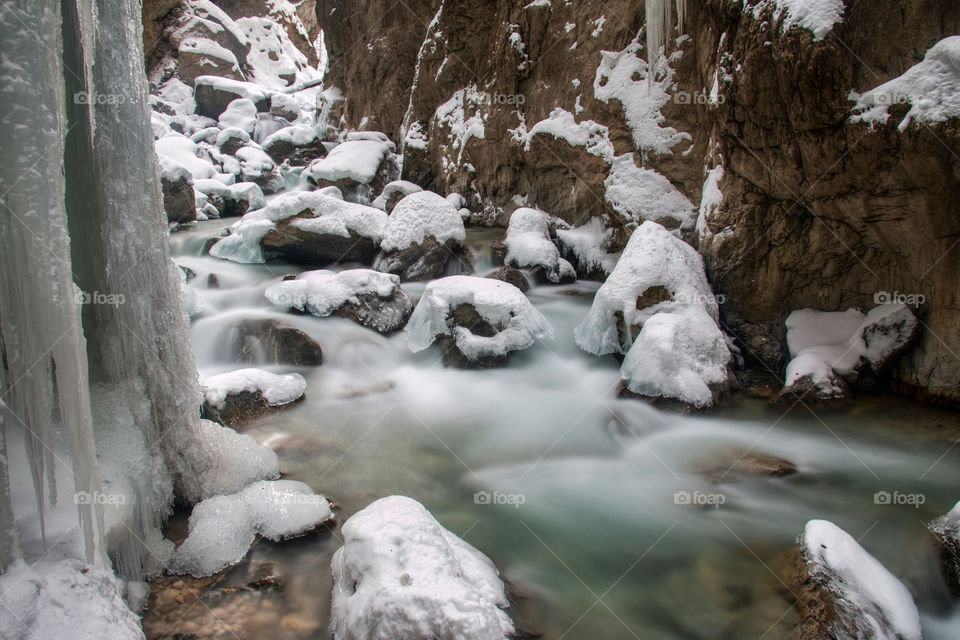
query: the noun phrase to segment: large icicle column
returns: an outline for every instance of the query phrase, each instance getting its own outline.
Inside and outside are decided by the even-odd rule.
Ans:
[[[682,30],[686,9],[686,0],[645,0],[646,38],[646,46],[649,65],[653,68],[660,54],[661,47],[665,48],[664,54],[668,53],[666,44],[673,28],[672,11],[672,4],[676,3],[677,24]],[[650,72],[648,81],[654,74]]]

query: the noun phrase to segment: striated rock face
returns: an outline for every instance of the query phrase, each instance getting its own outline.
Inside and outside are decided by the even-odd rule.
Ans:
[[[924,303],[917,311],[924,330],[919,343],[883,382],[897,389],[951,402],[960,401],[960,363],[953,355],[960,346],[958,283],[960,204],[953,195],[960,189],[960,124],[955,120],[896,129],[910,105],[893,105],[889,124],[873,128],[851,121],[851,92],[863,93],[907,71],[940,39],[960,32],[960,6],[950,0],[895,1],[881,11],[870,5],[849,2],[841,21],[821,36],[772,16],[773,3],[752,3],[753,11],[723,0],[689,2],[681,43],[670,42],[670,66],[657,69],[652,110],[630,98],[646,86],[643,3],[615,0],[603,4],[425,1],[394,6],[384,0],[318,2],[316,19],[326,32],[332,72],[328,79],[344,92],[343,123],[349,128],[377,128],[404,142],[403,178],[441,193],[460,192],[484,222],[501,224],[516,206],[537,206],[575,225],[600,216],[623,247],[634,222],[650,218],[670,225],[649,202],[673,202],[682,215],[687,205],[705,210],[696,233],[678,217],[685,239],[700,246],[715,291],[723,297],[723,324],[741,340],[747,358],[780,373],[786,361],[784,318],[804,306],[827,311],[880,304],[884,294],[922,294]],[[723,174],[702,199],[707,172],[718,165]],[[652,170],[665,180],[646,180]],[[563,122],[568,135],[555,133]]]

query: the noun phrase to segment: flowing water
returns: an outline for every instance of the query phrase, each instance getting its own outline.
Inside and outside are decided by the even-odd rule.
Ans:
[[[806,520],[825,517],[843,527],[912,589],[921,610],[925,639],[957,640],[960,618],[947,596],[924,524],[960,500],[960,424],[957,414],[894,398],[866,397],[837,409],[772,407],[765,400],[742,398],[707,416],[689,417],[660,412],[637,400],[617,400],[618,362],[585,354],[573,344],[572,331],[589,308],[597,283],[535,287],[527,295],[554,326],[555,338],[514,356],[508,368],[468,372],[443,368],[437,347],[413,356],[406,348],[403,332],[387,338],[344,319],[288,314],[271,306],[262,294],[267,286],[300,269],[286,265],[240,265],[199,255],[204,241],[226,227],[229,221],[209,221],[170,237],[175,260],[199,274],[192,282],[210,309],[192,323],[192,339],[201,377],[241,366],[230,358],[231,327],[243,317],[276,317],[310,334],[324,347],[323,365],[299,370],[309,381],[304,401],[240,429],[278,452],[284,476],[305,482],[337,503],[340,522],[376,498],[400,493],[420,500],[449,529],[491,556],[511,586],[522,622],[551,639],[785,638],[797,615],[789,591],[789,553]],[[330,556],[340,544],[338,530],[328,534],[280,544],[259,541],[246,560],[217,581],[162,581],[185,602],[172,601],[157,584],[144,622],[149,638],[190,631],[200,637],[260,638],[325,638],[329,610]],[[784,477],[742,477],[726,470],[747,451],[793,461],[800,472]],[[266,564],[283,578],[283,590],[262,592],[245,589],[250,575]],[[498,232],[471,231],[468,238],[481,258],[477,273],[487,273],[486,248]],[[170,536],[184,535],[183,515],[171,522]],[[210,273],[217,273],[220,289],[206,288]],[[404,286],[416,298],[423,284]]]

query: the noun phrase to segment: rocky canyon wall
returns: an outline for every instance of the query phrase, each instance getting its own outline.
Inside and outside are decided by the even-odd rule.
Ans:
[[[317,21],[325,33],[332,68],[327,80],[342,90],[341,127],[381,129],[403,144],[405,178],[443,193],[460,192],[488,223],[501,223],[519,204],[535,205],[576,225],[599,215],[624,238],[634,220],[662,215],[661,202],[677,202],[695,217],[702,199],[709,210],[695,231],[687,218],[659,218],[699,247],[721,301],[725,322],[754,363],[781,373],[786,356],[784,318],[794,309],[842,310],[853,305],[868,308],[895,294],[923,297],[917,312],[925,327],[922,340],[888,381],[893,387],[954,403],[960,400],[960,322],[957,275],[960,235],[960,134],[957,119],[898,127],[910,104],[891,105],[888,124],[874,127],[851,121],[851,92],[862,93],[904,73],[941,39],[960,32],[960,6],[950,0],[897,0],[884,5],[848,0],[840,22],[820,33],[798,24],[773,1],[704,0],[688,3],[684,24],[670,38],[668,64],[656,64],[650,80],[644,41],[645,5],[637,0],[536,2],[433,0],[394,4],[381,0],[326,0],[317,3]],[[718,177],[722,165],[719,203],[703,196],[705,182]],[[648,180],[647,169],[667,178],[668,184]]]

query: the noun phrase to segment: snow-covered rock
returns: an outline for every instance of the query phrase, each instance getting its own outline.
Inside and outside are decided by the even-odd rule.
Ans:
[[[234,154],[239,163],[241,181],[253,182],[260,186],[263,192],[268,195],[276,193],[283,189],[285,185],[284,180],[273,160],[259,146],[251,142],[238,149]]]
[[[340,144],[333,148],[326,157],[314,162],[305,170],[305,174],[320,187],[333,185],[340,188],[347,200],[365,203],[370,202],[373,194],[382,191],[384,186],[399,177],[395,157],[387,143],[377,140],[352,140]]]
[[[560,256],[557,246],[551,239],[549,215],[537,209],[523,207],[514,211],[510,218],[505,241],[507,249],[505,260],[507,266],[519,268],[542,268],[547,280],[554,283],[574,281],[576,277],[575,270],[569,262]]]
[[[185,498],[192,503],[217,495],[235,492],[255,481],[279,478],[279,466],[277,456],[271,449],[261,446],[250,436],[241,434],[230,428],[209,420],[200,419],[194,441],[204,443],[202,449],[192,451],[193,458],[188,462],[195,467],[193,475],[195,482],[189,485],[180,484],[186,493]]]
[[[285,280],[267,288],[265,295],[271,303],[281,306],[292,307],[319,317],[325,317],[334,314],[349,318],[381,333],[390,333],[403,327],[412,312],[412,303],[400,287],[400,280],[398,276],[367,269],[353,269],[337,273],[325,270],[310,271],[299,274],[294,280]]]
[[[947,514],[929,523],[929,528],[935,537],[938,545],[943,572],[949,589],[953,595],[960,596],[960,501]]]
[[[422,351],[439,339],[443,351],[445,364],[462,367],[478,367],[505,365],[511,352],[529,348],[538,340],[552,337],[552,327],[545,317],[537,311],[518,288],[503,281],[471,276],[451,276],[428,283],[405,329],[408,334],[408,345],[412,352]]]
[[[199,115],[214,119],[218,119],[233,101],[239,99],[250,100],[256,107],[258,111],[268,111],[270,106],[270,92],[257,84],[209,75],[197,77],[194,83],[194,99],[196,103],[196,110]]]
[[[196,219],[196,200],[194,194],[194,183],[192,175],[188,169],[178,162],[165,156],[158,156],[161,169],[161,187],[164,209],[168,222],[183,223],[192,221]]]
[[[264,139],[262,146],[263,150],[278,164],[288,160],[291,165],[302,166],[327,155],[326,149],[319,137],[315,128],[303,125],[295,125],[282,128]]]
[[[43,559],[33,563],[20,560],[5,568],[0,578],[0,592],[3,598],[4,614],[0,615],[0,637],[12,640],[48,640],[56,638],[138,640],[144,639],[138,616],[124,602],[124,585],[110,571],[87,565],[76,559]]]
[[[291,192],[279,195],[264,208],[247,214],[230,228],[231,234],[219,241],[210,249],[211,256],[243,263],[263,263],[267,257],[281,256],[289,260],[307,264],[323,265],[341,261],[371,263],[382,238],[388,216],[381,210],[340,200],[317,192]]]
[[[493,563],[483,554],[447,530],[418,502],[402,496],[391,496],[377,501],[354,515],[343,524],[344,546],[335,553],[331,563],[334,576],[330,631],[335,640],[384,640],[402,638],[409,640],[502,640],[514,634],[514,626],[506,611],[509,606],[504,586]]]
[[[235,424],[259,416],[266,412],[300,400],[303,396],[306,388],[306,382],[303,376],[295,373],[280,375],[256,368],[244,368],[207,377],[202,381],[201,386],[204,396],[203,415],[224,424]]]
[[[783,31],[795,28],[803,28],[813,32],[813,41],[819,41],[826,37],[836,24],[842,20],[844,12],[844,0],[763,0],[749,7],[743,6],[758,19],[766,17],[765,10],[770,6],[773,20],[779,22]]]
[[[381,193],[370,205],[382,209],[389,214],[400,200],[410,194],[422,191],[422,188],[415,184],[404,180],[397,180],[387,184]]]
[[[211,205],[216,209],[218,217],[233,217],[242,216],[249,212],[264,208],[266,204],[266,200],[261,189],[256,183],[244,182],[226,185],[218,180],[197,180],[194,184],[194,189],[206,197],[206,203]]]
[[[800,540],[800,565],[798,569],[800,623],[805,637],[851,640],[866,638],[877,640],[921,640],[921,631],[918,611],[910,591],[875,558],[860,546],[854,538],[831,522],[823,520],[811,520],[806,525]]]
[[[579,277],[586,279],[604,280],[614,269],[621,253],[610,249],[614,231],[605,225],[601,217],[594,217],[582,226],[569,229],[558,228],[556,232],[558,245],[564,257],[574,265]]]
[[[909,102],[910,108],[897,127],[901,131],[906,130],[912,122],[927,123],[936,123],[960,116],[960,36],[954,35],[940,41],[928,50],[923,60],[909,69],[902,75],[860,95],[851,92],[850,99],[857,101],[853,108],[856,113],[849,119],[854,122],[864,122],[873,126],[878,123],[885,124],[889,118],[888,107]]]
[[[866,315],[855,309],[839,312],[823,312],[811,309],[803,309],[792,312],[786,320],[788,348],[792,359],[787,367],[784,390],[780,393],[784,398],[808,396],[812,399],[826,400],[847,397],[850,393],[847,385],[862,382],[861,376],[865,374],[875,375],[881,372],[908,349],[920,328],[919,321],[905,304],[891,303],[876,306]]]
[[[691,229],[695,223],[695,207],[667,178],[653,170],[636,166],[631,154],[625,154],[614,159],[605,182],[605,198],[622,217],[625,222],[634,222],[639,223],[649,219],[669,228]]]
[[[181,80],[188,84],[193,85],[197,77],[204,75],[210,75],[223,77],[241,81],[245,80],[237,59],[234,53],[211,39],[200,37],[187,37],[180,41],[178,48],[177,61],[177,72]]]
[[[172,133],[155,141],[155,149],[161,160],[161,167],[163,167],[163,158],[172,161],[187,169],[194,180],[213,178],[218,171],[201,150],[199,146],[187,137],[176,133]],[[168,169],[173,165],[167,164]]]
[[[396,274],[405,280],[421,280],[439,277],[446,272],[451,261],[460,263],[459,271],[464,271],[462,264],[469,261],[463,244],[466,234],[462,219],[457,211],[445,198],[428,191],[419,191],[406,196],[396,205],[388,218],[381,244],[381,251],[376,260],[374,268],[380,271]]]
[[[176,551],[169,569],[172,573],[192,575],[196,577],[211,575],[242,560],[258,534],[270,540],[278,541],[302,535],[321,526],[331,524],[334,519],[329,502],[324,496],[317,494],[306,484],[289,480],[255,482],[235,493],[211,497],[194,506],[189,521],[189,535]]]
[[[292,43],[285,28],[275,20],[264,17],[245,17],[236,20],[237,27],[251,44],[247,59],[252,81],[269,89],[280,90],[288,87],[299,86],[322,78],[322,73],[310,65],[307,56]]]

